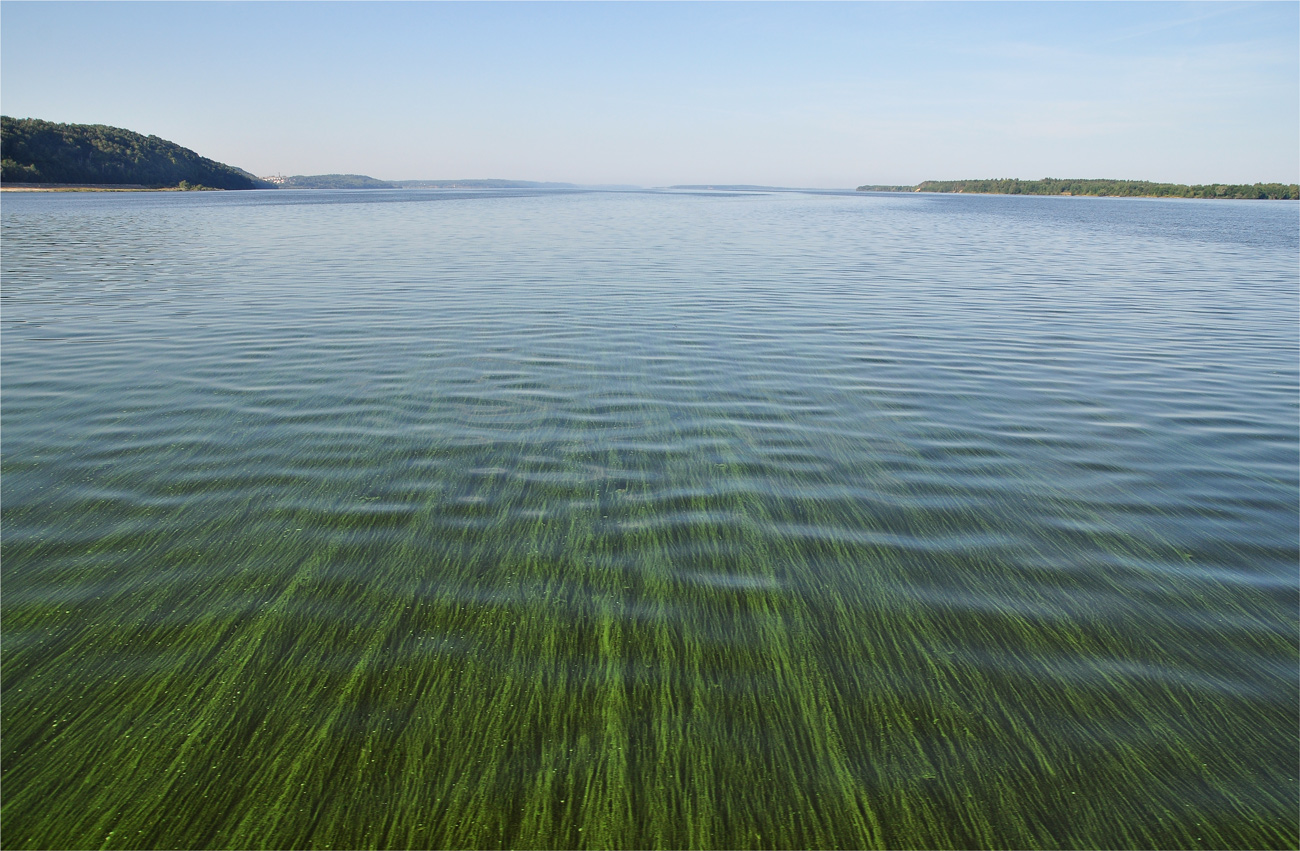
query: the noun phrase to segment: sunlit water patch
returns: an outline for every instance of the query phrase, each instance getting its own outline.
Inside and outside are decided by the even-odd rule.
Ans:
[[[5,197],[3,212],[3,821],[7,847],[1295,847],[1297,840],[1298,299],[1297,206],[1290,203],[732,193],[280,192]]]

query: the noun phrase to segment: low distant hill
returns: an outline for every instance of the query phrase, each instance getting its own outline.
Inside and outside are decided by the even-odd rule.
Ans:
[[[925,181],[914,186],[868,185],[857,187],[857,191],[1048,195],[1070,195],[1124,197],[1164,197],[1242,199],[1300,199],[1300,185],[1279,183],[1187,185],[1126,180],[1088,179],[1046,179],[1040,180],[999,179],[946,181]]]
[[[203,157],[193,151],[156,136],[145,136],[128,130],[102,125],[61,124],[35,119],[17,119],[0,115],[0,183],[134,185],[160,188],[180,186],[184,182],[188,187],[238,190],[268,188],[272,185],[243,170]]]
[[[323,175],[297,175],[278,179],[274,182],[281,188],[292,189],[393,189],[398,187],[393,183],[383,181],[365,175],[349,174],[327,174]]]
[[[398,188],[477,189],[578,189],[577,185],[569,183],[541,182],[500,179],[463,179],[459,180],[414,180],[392,181]]]
[[[675,185],[666,187],[671,190],[705,190],[728,191],[798,191],[785,187],[759,185],[737,184],[732,185],[724,184],[711,184],[709,185]]]

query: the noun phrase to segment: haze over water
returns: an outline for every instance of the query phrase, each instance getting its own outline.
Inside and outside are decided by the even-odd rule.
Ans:
[[[5,195],[3,210],[3,764],[5,844],[12,847],[1294,847],[1297,843],[1297,551],[1300,235],[1296,203],[790,193],[406,191]]]

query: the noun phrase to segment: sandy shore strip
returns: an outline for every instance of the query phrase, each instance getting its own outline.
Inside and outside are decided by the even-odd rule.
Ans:
[[[122,191],[177,191],[175,187],[151,187],[143,185],[129,184],[80,184],[2,183],[0,187],[0,191],[33,192]]]

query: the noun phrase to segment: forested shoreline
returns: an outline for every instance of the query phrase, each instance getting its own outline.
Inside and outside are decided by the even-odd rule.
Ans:
[[[13,187],[46,185],[199,189],[306,188],[316,189],[401,188],[499,188],[520,186],[571,187],[571,185],[495,180],[427,181],[384,181],[356,174],[300,175],[267,181],[243,170],[207,158],[170,141],[104,125],[61,124],[30,118],[20,119],[0,115],[0,182]],[[1040,180],[1006,178],[946,181],[928,180],[915,185],[862,185],[856,191],[1072,196],[1300,200],[1300,185],[1277,183],[1191,185],[1132,180],[1044,178]]]
[[[866,185],[857,187],[857,191],[958,193],[1027,195],[1071,195],[1105,197],[1157,197],[1292,200],[1300,198],[1300,185],[1277,183],[1190,185],[1129,180],[1045,178],[1041,180],[995,179],[945,181],[926,181],[912,186],[892,185]]]
[[[104,125],[61,124],[35,119],[18,119],[0,115],[0,182],[7,184],[51,184],[134,185],[157,188],[245,190],[271,187],[268,183],[245,171],[201,156],[191,150],[164,139]]]

